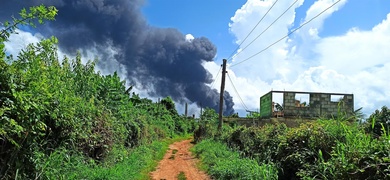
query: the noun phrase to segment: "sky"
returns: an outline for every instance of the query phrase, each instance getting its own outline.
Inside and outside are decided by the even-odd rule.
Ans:
[[[386,74],[390,69],[390,51],[386,48],[390,47],[390,1],[382,0],[342,0],[332,8],[287,38],[260,54],[237,65],[233,65],[246,59],[285,35],[332,4],[335,0],[298,0],[292,8],[254,42],[228,62],[228,72],[244,104],[240,103],[238,96],[228,81],[226,86],[228,91],[232,94],[236,109],[259,110],[259,97],[271,90],[289,90],[323,92],[353,93],[355,98],[355,109],[363,107],[363,111],[368,115],[384,105],[390,106],[390,86],[388,82],[390,76]],[[243,40],[276,0],[230,0],[226,1],[218,0],[213,1],[203,0],[196,1],[180,0],[163,1],[159,0],[149,0],[143,9],[143,12],[151,24],[164,27],[174,27],[186,34],[191,34],[196,37],[204,36],[210,39],[218,47],[216,61],[205,65],[214,76],[218,73],[222,59],[229,57]],[[241,50],[265,29],[296,0],[285,0],[277,2],[239,49]],[[214,86],[219,89],[220,74]]]
[[[184,34],[190,42],[193,38],[207,37],[217,50],[213,61],[205,61],[202,66],[213,75],[214,82],[206,84],[219,90],[220,80],[220,69],[223,59],[228,59],[228,73],[234,85],[227,80],[226,89],[234,99],[234,109],[244,116],[246,110],[259,110],[259,97],[272,90],[327,92],[342,93],[353,93],[355,100],[355,109],[363,107],[363,112],[368,115],[385,105],[390,107],[390,84],[388,84],[390,67],[390,13],[390,0],[342,0],[319,16],[286,38],[260,53],[259,52],[320,13],[338,0],[211,0],[147,0],[142,4],[141,11],[148,25],[161,28],[173,28]],[[28,36],[40,37],[39,33],[33,34],[24,31],[18,34],[26,38],[18,38],[14,36],[6,47],[10,53],[15,53]],[[284,13],[274,24],[270,26],[283,12]],[[36,38],[30,38],[32,42],[37,42]],[[252,33],[244,40],[253,28]],[[196,109],[196,105],[192,105],[192,109]],[[235,93],[234,86],[239,93]],[[239,95],[244,103],[240,102]],[[258,22],[264,16],[263,21]],[[178,107],[180,113],[182,108]],[[268,15],[264,15],[269,10]]]

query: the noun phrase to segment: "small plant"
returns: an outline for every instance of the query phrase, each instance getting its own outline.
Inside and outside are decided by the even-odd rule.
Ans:
[[[181,171],[178,175],[177,178],[179,180],[187,180],[186,176],[185,176],[184,172]]]
[[[177,149],[173,149],[172,152],[172,154],[175,154],[179,151]]]

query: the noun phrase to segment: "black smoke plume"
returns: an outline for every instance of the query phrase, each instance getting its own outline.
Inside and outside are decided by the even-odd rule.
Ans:
[[[56,6],[59,11],[56,21],[49,22],[44,26],[39,26],[37,31],[45,35],[55,35],[59,40],[61,50],[69,54],[73,54],[79,50],[97,49],[99,53],[99,61],[98,66],[103,69],[114,65],[109,55],[108,47],[116,50],[115,61],[124,66],[127,72],[126,76],[128,80],[138,88],[147,91],[150,96],[155,97],[171,96],[176,102],[183,103],[189,101],[214,109],[218,112],[219,93],[208,86],[212,81],[212,75],[201,64],[205,62],[212,61],[216,54],[216,47],[206,38],[202,37],[188,41],[182,33],[175,29],[153,27],[148,25],[140,10],[144,2],[144,0],[35,0],[0,0],[0,17],[2,21],[18,12],[22,8],[40,4]],[[232,97],[226,91],[224,115],[234,114]]]

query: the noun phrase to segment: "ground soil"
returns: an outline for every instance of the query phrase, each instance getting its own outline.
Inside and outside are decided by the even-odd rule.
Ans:
[[[176,142],[170,145],[168,150],[163,159],[159,162],[158,166],[155,171],[150,173],[151,178],[154,180],[176,180],[178,175],[182,172],[185,174],[187,180],[210,180],[211,178],[204,172],[199,170],[196,165],[199,159],[194,158],[189,150],[193,146],[191,143],[192,140],[183,140],[185,141]]]

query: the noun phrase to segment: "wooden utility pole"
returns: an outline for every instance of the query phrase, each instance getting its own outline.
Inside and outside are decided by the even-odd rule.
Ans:
[[[223,100],[224,96],[225,82],[225,76],[227,72],[226,71],[226,64],[227,60],[225,59],[223,59],[222,72],[222,78],[221,85],[220,98],[219,115],[219,119],[218,130],[220,131],[222,130],[223,118],[222,120],[223,114]]]
[[[199,119],[202,120],[202,112],[203,114],[202,110],[203,112],[202,107],[202,103],[200,103],[200,114]]]
[[[157,114],[156,119],[157,119],[160,117],[158,117],[160,114],[160,98],[158,98],[157,103]],[[161,116],[160,118],[161,119]]]
[[[189,104],[185,103],[185,116],[187,119],[188,115],[188,105]]]

